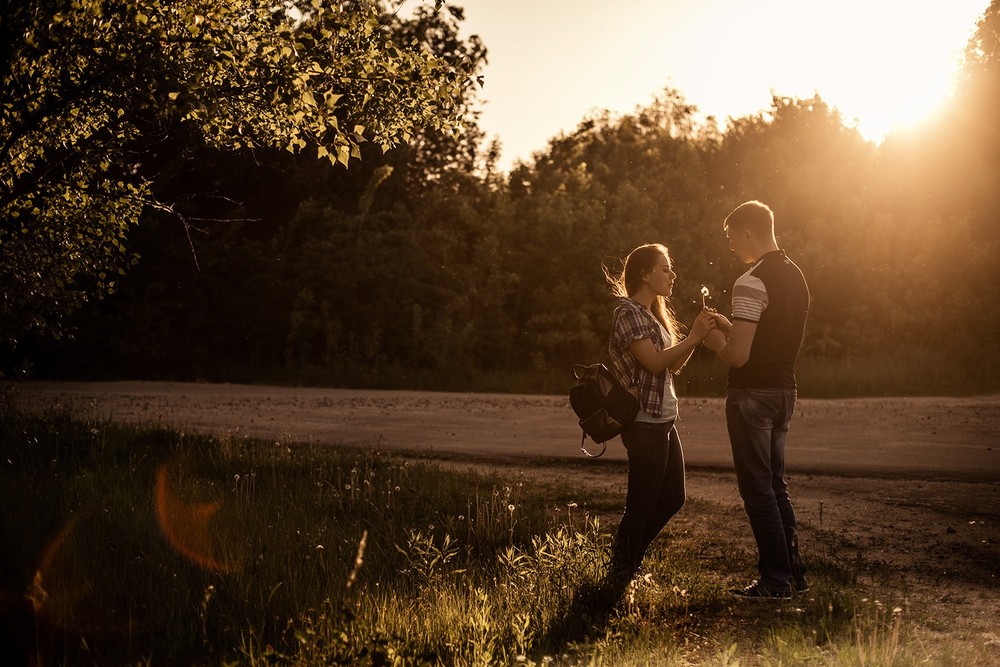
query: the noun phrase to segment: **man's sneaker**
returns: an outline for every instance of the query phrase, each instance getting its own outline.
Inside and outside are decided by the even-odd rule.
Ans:
[[[793,578],[792,587],[794,597],[807,593],[809,590],[809,585],[808,580],[802,575]]]
[[[742,589],[732,589],[728,592],[738,597],[752,599],[789,600],[793,597],[790,587],[777,587],[768,585],[758,580]]]

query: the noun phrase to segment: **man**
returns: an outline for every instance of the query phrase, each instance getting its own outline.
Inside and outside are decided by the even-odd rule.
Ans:
[[[797,394],[794,366],[802,340],[810,298],[808,287],[800,269],[778,247],[774,233],[774,216],[770,208],[759,201],[748,201],[735,208],[726,219],[724,225],[731,249],[742,262],[753,266],[736,281],[732,291],[732,321],[717,313],[717,327],[703,343],[729,365],[726,417],[739,490],[759,550],[758,579],[744,588],[730,591],[743,598],[788,599],[809,589],[798,549],[795,518],[784,478],[785,441]]]

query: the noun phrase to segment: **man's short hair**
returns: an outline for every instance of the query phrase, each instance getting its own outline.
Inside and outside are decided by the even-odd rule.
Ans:
[[[743,230],[748,230],[757,237],[764,238],[774,234],[774,213],[766,204],[756,200],[752,200],[742,203],[727,216],[724,222],[724,230],[732,228]]]

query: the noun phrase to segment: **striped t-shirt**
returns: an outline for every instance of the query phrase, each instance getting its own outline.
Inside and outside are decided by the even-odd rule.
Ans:
[[[735,282],[732,293],[732,319],[757,323],[748,361],[744,366],[729,368],[728,385],[730,389],[755,388],[794,389],[796,385],[794,366],[802,341],[810,300],[808,286],[800,269],[780,249],[766,254]]]

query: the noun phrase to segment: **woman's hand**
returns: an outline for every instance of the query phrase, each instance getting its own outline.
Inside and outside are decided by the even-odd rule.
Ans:
[[[718,325],[714,314],[709,309],[705,308],[699,313],[691,327],[691,336],[700,341],[704,341],[705,337]]]

